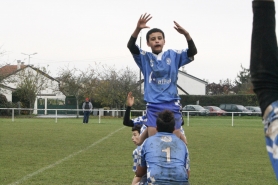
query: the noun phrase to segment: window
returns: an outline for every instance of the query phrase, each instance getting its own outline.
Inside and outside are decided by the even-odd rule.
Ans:
[[[226,105],[226,109],[228,110],[232,110],[232,105]]]

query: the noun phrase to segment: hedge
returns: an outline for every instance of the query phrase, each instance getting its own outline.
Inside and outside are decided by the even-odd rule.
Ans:
[[[258,100],[256,96],[257,95],[180,95],[181,99],[181,104],[184,106],[189,104],[193,104],[196,105],[197,103],[197,101],[199,101],[199,105],[204,106],[220,106],[220,104],[226,103],[237,104],[245,106],[259,106]]]

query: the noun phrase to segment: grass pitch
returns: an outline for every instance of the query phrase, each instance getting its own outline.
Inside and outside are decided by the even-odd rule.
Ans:
[[[91,118],[88,124],[82,124],[82,118],[59,119],[56,124],[54,119],[16,118],[14,122],[6,118],[0,118],[0,185],[15,184],[29,185],[36,184],[47,185],[51,184],[110,185],[130,185],[134,174],[132,170],[132,152],[135,147],[131,140],[131,128],[122,126],[122,118],[102,118],[101,123],[98,123],[98,118]],[[231,117],[190,117],[189,127],[186,118],[184,128],[188,141],[188,146],[190,154],[191,173],[190,180],[190,185],[250,185],[263,184],[267,185],[278,184],[273,173],[266,151],[264,141],[263,126],[259,117],[235,117],[233,128],[232,126]]]

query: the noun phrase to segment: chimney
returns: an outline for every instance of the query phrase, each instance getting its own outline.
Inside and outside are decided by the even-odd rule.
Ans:
[[[24,62],[21,62],[21,67],[25,66],[24,65]]]
[[[17,60],[17,70],[19,70],[21,68],[20,63],[21,65],[21,60]]]

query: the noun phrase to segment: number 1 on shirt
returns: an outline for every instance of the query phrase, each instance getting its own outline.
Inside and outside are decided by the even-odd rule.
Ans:
[[[166,152],[166,154],[167,162],[171,162],[170,157],[170,147],[165,148],[167,149],[162,150],[162,152]]]

